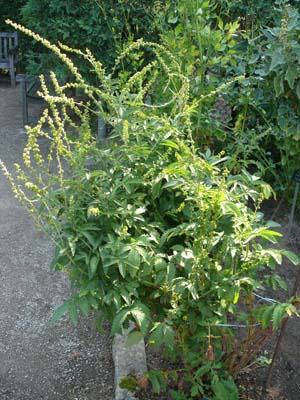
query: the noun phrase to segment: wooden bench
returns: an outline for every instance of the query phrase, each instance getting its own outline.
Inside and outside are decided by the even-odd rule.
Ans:
[[[9,73],[11,81],[11,87],[15,87],[16,83],[15,72],[15,67],[18,61],[18,37],[17,32],[0,32],[0,68],[4,68],[9,70]]]

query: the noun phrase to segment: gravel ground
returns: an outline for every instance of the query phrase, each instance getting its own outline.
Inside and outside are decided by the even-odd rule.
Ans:
[[[53,325],[48,323],[54,309],[62,303],[69,295],[68,279],[60,273],[50,273],[49,266],[54,249],[46,236],[36,230],[33,223],[24,210],[15,199],[2,173],[0,174],[0,311],[0,400],[113,400],[114,372],[111,351],[111,340],[108,334],[102,335],[96,332],[90,319],[82,319],[77,328],[73,327],[67,317]],[[21,160],[22,150],[26,141],[26,135],[22,127],[22,119],[20,97],[20,88],[13,89],[0,79],[0,157],[11,171],[14,162]]]

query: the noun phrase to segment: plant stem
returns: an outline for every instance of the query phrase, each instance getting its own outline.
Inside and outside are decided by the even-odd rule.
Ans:
[[[272,361],[268,369],[266,380],[264,383],[262,390],[261,400],[265,400],[266,398],[267,388],[271,382],[272,374],[276,359],[278,355],[281,343],[284,336],[289,318],[290,317],[285,317],[281,325],[281,328],[279,337],[277,341],[276,345],[272,359]],[[299,265],[292,293],[292,297],[295,296],[299,285],[300,279],[300,267]]]

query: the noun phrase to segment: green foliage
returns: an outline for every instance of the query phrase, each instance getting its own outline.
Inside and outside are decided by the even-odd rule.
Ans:
[[[16,195],[28,209],[40,228],[45,230],[55,243],[56,249],[52,267],[67,272],[74,290],[73,296],[54,313],[53,320],[68,312],[76,325],[79,313],[100,312],[111,324],[112,335],[123,330],[132,321],[135,327],[127,338],[129,345],[148,335],[150,344],[164,347],[170,356],[181,364],[180,371],[150,372],[149,378],[156,393],[166,388],[170,380],[179,382],[172,392],[173,399],[207,396],[212,400],[237,399],[238,395],[233,377],[240,368],[245,367],[260,348],[254,339],[260,334],[269,336],[271,323],[275,330],[283,318],[297,312],[291,303],[262,306],[254,301],[253,294],[269,284],[275,266],[284,255],[297,264],[297,256],[270,247],[281,234],[272,229],[273,223],[264,224],[259,208],[261,201],[271,194],[271,189],[256,176],[245,171],[233,176],[224,165],[226,158],[198,150],[192,137],[195,126],[192,120],[202,101],[190,100],[190,83],[173,54],[160,45],[140,40],[132,44],[117,58],[111,75],[107,76],[102,65],[90,53],[53,45],[27,29],[14,25],[50,49],[62,60],[73,75],[74,82],[60,85],[53,72],[51,92],[41,77],[42,96],[49,103],[36,127],[27,127],[28,143],[24,150],[24,167],[16,165],[17,183],[2,165]],[[65,52],[82,56],[91,66],[101,84],[93,86],[86,81]],[[94,113],[101,116],[110,128],[110,137],[100,143],[93,137],[90,120]],[[236,347],[237,336],[228,321],[241,321],[248,328],[246,340]],[[123,71],[118,77],[118,66],[134,56],[138,70],[129,72],[125,83]],[[71,89],[79,89],[90,99],[84,104],[77,104],[68,94]],[[142,64],[144,50],[152,53],[151,64]],[[154,95],[158,86],[164,87],[163,99]],[[146,104],[144,100],[148,93],[153,93],[152,104]],[[40,148],[46,140],[48,144],[46,153]],[[245,306],[241,312],[240,302]]]
[[[176,55],[183,73],[190,79],[191,97],[199,100],[197,113],[192,117],[195,139],[199,146],[211,146],[214,142],[215,148],[219,148],[216,143],[226,140],[225,124],[231,119],[230,112],[223,118],[218,118],[218,111],[215,107],[217,96],[227,91],[227,85],[223,84],[240,73],[238,69],[236,45],[237,33],[239,25],[236,21],[224,23],[215,11],[215,2],[204,0],[186,0],[184,1],[168,1],[164,11],[166,18],[161,27],[161,37],[164,44]]]
[[[300,127],[299,122],[299,107],[300,85],[298,77],[299,73],[299,64],[298,55],[300,47],[299,40],[299,12],[290,6],[286,6],[276,10],[278,18],[274,20],[273,24],[263,29],[261,34],[254,39],[246,38],[246,48],[247,52],[243,54],[245,69],[248,79],[242,83],[239,91],[234,91],[229,101],[236,101],[236,108],[238,115],[233,128],[233,140],[228,142],[228,153],[235,153],[239,164],[249,167],[250,163],[254,168],[259,169],[264,177],[279,191],[284,190],[288,187],[293,171],[298,168],[299,140]],[[232,136],[228,132],[227,139]]]
[[[262,56],[262,72],[271,91],[270,104],[272,108],[270,118],[275,126],[273,133],[273,140],[277,150],[280,155],[280,165],[283,167],[288,179],[292,174],[293,170],[298,167],[299,144],[300,132],[299,115],[300,81],[298,78],[300,70],[300,62],[298,54],[300,50],[299,33],[300,33],[299,24],[300,19],[299,12],[295,9],[287,6],[283,11],[280,26],[275,26],[264,30],[266,42]]]
[[[22,10],[23,24],[33,31],[38,32],[53,43],[62,42],[72,47],[83,50],[87,48],[106,66],[111,66],[116,56],[116,52],[122,48],[125,43],[142,37],[151,38],[156,37],[156,28],[153,22],[156,9],[160,4],[156,1],[142,1],[136,0],[128,2],[120,0],[85,0],[79,2],[75,0],[54,0],[50,2],[46,0],[28,0]],[[31,43],[25,50],[27,72],[34,75],[53,70],[60,79],[67,74],[67,70],[54,54],[35,42]],[[82,62],[81,71],[86,76],[91,76],[89,66]]]
[[[5,1],[1,2],[0,24],[0,31],[10,31],[13,29],[12,28],[8,26],[5,22],[6,19],[11,19],[15,21],[16,22],[20,22],[21,17],[20,13],[21,9],[21,7],[25,5],[26,1],[27,0],[12,0],[8,1]]]

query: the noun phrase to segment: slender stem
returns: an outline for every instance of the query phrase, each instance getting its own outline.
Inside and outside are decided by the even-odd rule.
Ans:
[[[264,383],[262,390],[261,400],[265,400],[266,398],[267,388],[269,385],[271,381],[273,369],[279,352],[281,343],[283,338],[286,331],[287,325],[289,318],[290,317],[285,317],[281,325],[281,328],[279,337],[277,341],[276,345],[272,359],[272,361],[268,369],[266,380]],[[300,267],[299,265],[295,281],[292,292],[292,297],[296,295],[300,280]]]

